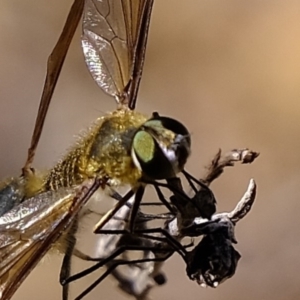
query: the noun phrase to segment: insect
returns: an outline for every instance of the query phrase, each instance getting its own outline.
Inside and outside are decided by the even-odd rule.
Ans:
[[[133,234],[117,226],[118,229],[110,229],[100,230],[98,234],[104,234],[104,238],[120,237],[115,249],[108,255],[103,251],[99,253],[99,259],[92,259],[100,262],[87,269],[69,278],[66,283],[72,282],[90,274],[106,264],[107,270],[75,299],[78,300],[83,298],[110,274],[114,275],[121,284],[126,287],[125,291],[138,299],[145,299],[152,285],[150,284],[151,280],[161,284],[166,282],[161,272],[162,263],[176,252],[182,257],[186,265],[187,276],[202,286],[216,287],[221,283],[234,275],[240,255],[234,248],[232,244],[236,243],[234,228],[237,223],[250,211],[255,199],[256,191],[256,183],[251,179],[246,192],[234,209],[229,213],[217,213],[212,215],[210,219],[199,217],[192,218],[188,207],[191,202],[201,202],[203,207],[210,205],[210,201],[204,192],[202,187],[197,187],[190,181],[191,186],[194,191],[194,195],[188,202],[184,194],[174,194],[170,199],[172,204],[179,209],[172,213],[160,215],[146,215],[139,211],[135,230]],[[209,184],[221,174],[226,166],[231,166],[237,161],[244,163],[253,161],[257,156],[255,152],[245,149],[241,150],[234,150],[221,158],[218,154],[210,166],[210,170],[203,181]],[[186,249],[194,246],[192,244],[184,246],[179,242],[185,237],[197,237],[203,236],[202,240],[190,251]],[[159,218],[166,220],[165,225],[160,227],[151,228],[144,223]],[[143,252],[143,256],[137,259],[131,260],[125,255],[127,251]],[[116,268],[121,265],[131,265],[121,276]],[[139,274],[138,282],[133,282],[132,278],[135,273]],[[124,210],[123,215],[119,215],[116,219],[126,219],[126,214]],[[181,185],[180,179],[176,178],[174,185]]]
[[[49,197],[57,200],[50,203],[53,208],[61,201],[60,194],[64,189],[69,192],[67,199],[80,199],[78,208],[91,197],[96,185],[114,195],[116,187],[127,184],[131,186],[130,190],[114,208],[107,212],[95,227],[95,231],[101,229],[110,218],[134,195],[135,199],[131,213],[131,222],[130,229],[133,230],[135,216],[144,193],[145,185],[160,180],[174,177],[182,171],[189,155],[191,142],[188,130],[179,121],[154,113],[150,117],[134,111],[144,62],[147,38],[153,0],[117,0],[113,1],[87,0],[75,0],[62,35],[48,62],[49,69],[55,64],[54,72],[47,77],[27,161],[20,178],[14,178],[4,182],[0,185],[1,205],[1,213],[3,220],[2,234],[10,236],[13,228],[20,232],[26,232],[25,220],[30,220],[30,214],[18,219],[19,226],[9,224],[11,209],[15,213],[32,206],[38,198],[42,202]],[[98,119],[91,130],[82,139],[57,165],[46,174],[41,176],[31,167],[36,147],[40,137],[48,107],[69,45],[82,12],[84,3],[82,45],[86,63],[91,74],[99,86],[117,102],[117,109]],[[62,206],[62,211],[50,214],[47,218],[48,222],[44,222],[43,213],[46,208],[37,206],[34,216],[38,219],[34,226],[42,231],[44,223],[53,229],[40,239],[36,240],[34,235],[28,236],[29,241],[37,243],[41,247],[54,242],[62,235],[71,239],[74,235],[78,221],[77,214],[79,210],[70,205]],[[10,269],[9,261],[5,259],[7,255],[7,245],[5,241],[0,246],[0,251],[4,256],[1,266],[0,289],[8,300],[19,285],[46,251],[34,251],[34,260],[29,267],[23,263],[28,246],[24,245],[19,250],[18,262],[20,266],[19,276],[9,271],[9,281],[6,274]],[[63,262],[61,277],[68,276],[70,259],[75,241],[65,246],[66,256]],[[67,212],[65,225],[56,227],[51,224],[58,221]],[[10,243],[17,244],[18,242],[15,237]],[[82,188],[85,192],[82,197]]]

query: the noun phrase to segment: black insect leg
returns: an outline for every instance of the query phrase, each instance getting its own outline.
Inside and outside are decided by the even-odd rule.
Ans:
[[[162,187],[166,188],[174,193],[177,193],[183,197],[187,200],[191,200],[190,199],[183,190],[182,187],[178,187],[167,183],[158,182],[150,180],[143,180],[144,183],[150,184],[154,186],[155,187]],[[179,181],[180,181],[180,179],[176,177],[175,178],[173,178]]]
[[[163,194],[159,188],[158,185],[154,184],[154,187],[159,198],[163,205],[165,205],[165,206],[171,213],[175,214],[176,212],[174,208],[175,207],[172,207],[170,203],[166,200]]]
[[[153,184],[157,193],[158,197],[161,202],[140,202],[139,206],[160,206],[164,205],[171,213],[175,213],[174,210],[174,209],[171,205],[171,203],[167,201],[157,185]],[[120,201],[124,198],[118,192],[111,188],[111,191],[110,196],[114,199],[118,201]],[[131,208],[132,206],[131,204],[127,203],[126,205]]]
[[[161,202],[151,202],[143,203],[141,202],[144,192],[144,187],[142,186],[138,189],[135,196],[135,200],[133,204],[129,203],[124,204],[126,205],[130,208],[131,208],[130,222],[130,226],[129,227],[131,232],[133,232],[134,224],[135,222],[140,223],[150,220],[157,219],[170,219],[170,215],[168,214],[160,214],[160,216],[155,218],[155,215],[145,214],[138,211],[140,206],[145,206],[164,205],[172,214],[176,214],[174,209],[171,205],[165,198],[163,194],[160,190],[158,186],[154,185],[155,188]],[[111,191],[110,196],[116,200],[118,201],[122,201],[123,197],[116,191],[112,188]],[[112,218],[116,219],[118,218],[114,217]],[[124,219],[123,219],[123,221],[128,221]],[[136,216],[139,215],[138,217]],[[141,217],[142,214],[142,218]]]
[[[182,244],[176,240],[166,229],[158,227],[159,228],[147,228],[140,231],[144,234],[142,235],[148,234],[159,233],[164,236],[164,242],[165,242],[184,259],[185,262],[187,252],[184,246],[180,245]],[[158,237],[153,236],[153,239],[155,239]],[[151,236],[147,236],[147,238],[151,238]]]
[[[121,200],[117,202],[117,204],[104,215],[99,222],[95,225],[94,232],[95,233],[97,233],[115,214],[122,206],[126,205],[127,201],[133,196],[135,192],[131,189]]]
[[[197,193],[198,189],[195,186],[192,181],[193,181],[197,184],[202,188],[205,189],[209,189],[208,185],[207,185],[203,182],[197,179],[186,171],[184,169],[182,172],[183,174],[186,178],[189,184],[195,193]]]
[[[161,257],[150,258],[133,260],[132,261],[124,260],[118,260],[113,262],[101,276],[78,296],[74,299],[77,300],[81,300],[106,278],[109,275],[119,266],[122,265],[135,264],[149,262],[159,262],[167,260],[172,254],[172,251],[171,253],[167,253],[165,256]]]
[[[100,261],[94,265],[74,275],[73,275],[61,282],[62,285],[66,285],[90,274],[97,270],[106,264],[112,262],[115,258],[123,253],[123,252],[128,251],[142,251],[163,252],[172,252],[172,249],[160,249],[156,246],[137,246],[127,245],[123,245],[113,251],[108,257],[101,259],[99,259]],[[127,264],[137,263],[135,262],[127,261]]]
[[[216,211],[216,200],[213,193],[209,187],[204,183],[199,180],[198,180],[187,172],[186,171],[182,171],[192,189],[193,189],[194,193],[194,195],[191,199],[198,209],[199,213],[200,216],[204,218],[210,219],[212,216]],[[194,181],[199,187],[196,187],[193,182]]]
[[[152,228],[137,230],[135,230],[134,234],[143,238],[160,241],[160,242],[165,243],[169,246],[171,247],[172,251],[176,251],[184,260],[185,262],[187,252],[184,246],[179,243],[166,229],[158,227],[159,228]],[[102,234],[116,234],[120,235],[131,234],[126,230],[107,230],[103,229],[97,233]],[[154,233],[159,233],[164,236],[163,237],[153,236],[148,234],[152,234]]]
[[[76,242],[76,238],[75,235],[78,229],[78,218],[75,218],[75,219],[70,228],[67,234],[67,239],[66,237],[67,243],[67,248],[66,248],[61,268],[60,275],[60,283],[64,282],[66,278],[70,277],[71,271],[71,264],[72,256],[75,246]],[[62,299],[64,300],[68,300],[69,292],[69,285],[67,284],[68,285],[63,285],[62,292]]]
[[[139,207],[143,197],[145,189],[144,186],[141,185],[137,190],[135,196],[134,202],[131,210],[130,217],[129,229],[132,234],[134,231],[135,220],[138,213]]]

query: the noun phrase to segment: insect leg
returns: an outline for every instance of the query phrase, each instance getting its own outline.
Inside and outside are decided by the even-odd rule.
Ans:
[[[161,262],[166,260],[174,253],[170,252],[165,255],[166,256],[160,257],[150,258],[133,260],[129,261],[127,260],[122,260],[114,261],[102,275],[87,288],[78,296],[74,300],[79,300],[86,296],[89,293],[98,285],[109,275],[119,266],[122,265],[135,264],[149,262]]]
[[[200,180],[197,179],[187,172],[188,171],[183,170],[182,172],[185,177],[187,180],[189,184],[195,193],[198,191],[194,184],[193,185],[193,181],[197,183],[201,188],[205,189],[209,189],[207,185]]]
[[[180,210],[181,214],[185,216],[186,220],[190,217],[196,217],[201,216],[201,217],[210,219],[216,211],[216,200],[213,193],[210,188],[200,181],[195,178],[186,171],[182,171],[194,193],[194,196],[189,198],[190,199],[189,203],[190,203],[195,207],[193,208],[187,206],[188,202],[179,194],[175,191],[173,196],[171,198],[171,202]],[[179,189],[183,187],[182,186],[179,178],[173,178],[167,180],[168,184],[175,189]],[[194,181],[198,186],[197,188],[194,184]]]
[[[185,261],[185,257],[187,253],[187,252],[184,246],[180,245],[182,244],[176,240],[166,229],[158,227],[159,228],[147,228],[140,231],[144,233],[142,234],[153,233],[158,233],[162,234],[165,238],[165,242],[170,246],[171,246],[174,251],[176,251]]]
[[[158,227],[159,228],[148,228],[139,230],[135,230],[134,233],[136,235],[141,235],[141,237],[145,237],[148,239],[157,240],[165,242],[175,251],[185,260],[185,257],[187,253],[184,246],[179,243],[166,229]],[[131,234],[126,230],[103,230],[103,229],[96,233],[101,234],[122,234],[120,235]],[[150,234],[152,233],[159,233],[163,235],[163,238],[149,235],[146,236],[145,234]]]
[[[174,207],[172,207],[170,203],[166,200],[163,194],[157,185],[154,185],[154,187],[159,198],[163,205],[165,205],[168,210],[172,213],[177,213],[174,211]]]
[[[129,229],[131,233],[135,231],[134,230],[135,220],[138,213],[139,207],[143,197],[145,189],[144,186],[139,186],[139,187],[135,195],[135,198],[131,209],[130,218]]]
[[[165,199],[163,194],[161,192],[162,197],[161,202],[144,202],[140,203],[140,206],[160,206],[165,205],[169,210],[172,209],[171,206],[170,202],[169,202]],[[111,193],[108,195],[114,199],[118,201],[122,200],[123,197],[116,191],[112,189],[111,188]],[[129,204],[127,203],[127,205],[131,205]],[[156,185],[155,188],[157,188]]]
[[[190,199],[183,190],[183,188],[172,185],[168,183],[157,182],[152,180],[143,180],[143,183],[150,184],[154,186],[155,187],[162,187],[166,188],[174,193],[177,193],[183,197],[187,200],[189,201]],[[174,179],[178,180],[180,183],[180,179],[176,177]]]
[[[134,191],[131,189],[116,205],[105,214],[95,226],[94,229],[94,233],[96,233],[107,223],[122,206],[126,204],[127,201],[134,195]]]
[[[66,248],[61,268],[60,274],[60,278],[59,280],[61,284],[66,278],[70,277],[71,271],[71,262],[76,242],[76,239],[75,235],[78,229],[78,217],[76,217],[76,218],[72,224],[71,227],[67,233],[66,239],[67,241],[67,248]],[[64,300],[68,300],[69,292],[69,285],[64,285],[62,291],[62,299]]]
[[[145,203],[141,203],[140,206],[161,206],[166,204],[159,202],[143,202]],[[170,205],[170,204],[167,200],[168,205]]]
[[[78,24],[81,18],[84,4],[84,0],[75,0],[71,8],[62,32],[57,43],[54,48],[48,59],[47,66],[47,72],[42,95],[34,129],[30,146],[28,150],[28,154],[27,159],[22,171],[25,176],[32,173],[31,165],[34,159],[35,153],[43,128],[48,109],[58,80],[64,61]]]
[[[67,278],[60,284],[64,285],[68,284],[71,282],[75,281],[92,273],[100,268],[106,264],[112,261],[118,256],[122,254],[123,252],[128,251],[143,251],[164,252],[168,252],[173,250],[171,249],[160,249],[156,246],[137,246],[127,245],[123,245],[114,250],[110,255],[105,258],[99,258],[99,262],[92,266],[78,273]]]

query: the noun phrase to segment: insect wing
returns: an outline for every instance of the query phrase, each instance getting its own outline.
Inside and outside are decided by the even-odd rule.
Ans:
[[[132,110],[134,107],[143,66],[149,23],[153,0],[86,0],[83,17],[83,26],[82,45],[86,63],[92,76],[99,86],[108,94],[114,97],[118,102],[128,104]]]
[[[40,260],[70,224],[91,195],[99,186],[98,182],[88,181],[75,190],[59,190],[55,192],[46,192],[29,199],[20,204],[0,218],[0,299],[10,299],[23,281]]]
[[[21,203],[24,198],[25,193],[24,184],[24,180],[20,177],[16,178],[14,178],[0,182],[0,217],[2,216],[9,211],[15,206],[19,205]]]

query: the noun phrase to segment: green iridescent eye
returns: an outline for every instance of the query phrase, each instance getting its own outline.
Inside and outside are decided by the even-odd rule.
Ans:
[[[137,132],[133,140],[133,148],[135,152],[139,159],[145,163],[147,163],[153,159],[154,152],[155,148],[155,143],[153,138],[150,134],[145,131],[141,131],[143,130]]]
[[[132,147],[132,155],[135,165],[143,172],[144,176],[154,179],[163,179],[175,177],[183,169],[190,152],[190,136],[186,128],[179,122],[173,119],[165,117],[156,116],[145,122],[135,135]]]

